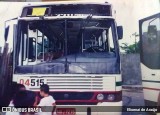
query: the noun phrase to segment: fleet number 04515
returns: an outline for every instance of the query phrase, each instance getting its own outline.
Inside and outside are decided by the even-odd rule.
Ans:
[[[44,79],[37,79],[31,78],[33,79],[21,79],[20,78],[19,83],[27,86],[36,87],[34,86],[38,87],[44,84]]]

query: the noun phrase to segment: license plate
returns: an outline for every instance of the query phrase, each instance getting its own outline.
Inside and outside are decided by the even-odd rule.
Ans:
[[[56,111],[56,115],[76,115],[76,109],[74,108],[57,108]]]

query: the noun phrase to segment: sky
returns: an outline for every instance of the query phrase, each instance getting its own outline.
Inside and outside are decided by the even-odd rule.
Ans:
[[[133,44],[135,41],[135,36],[131,35],[136,32],[138,35],[139,31],[138,27],[139,27],[138,23],[139,20],[149,16],[155,14],[159,12],[160,14],[160,0],[107,0],[107,2],[111,3],[114,11],[115,11],[115,15],[114,13],[116,19],[117,25],[121,25],[123,26],[123,30],[124,36],[123,34],[123,39],[119,41],[120,45],[123,43]],[[0,41],[0,46],[3,46],[4,44],[4,26],[5,20],[8,20],[12,18],[17,17],[20,13],[22,6],[29,3],[19,2],[0,2]],[[105,0],[91,0],[94,1],[101,1],[103,2]],[[87,0],[80,0],[83,1],[89,1]],[[137,42],[139,38],[137,36]]]

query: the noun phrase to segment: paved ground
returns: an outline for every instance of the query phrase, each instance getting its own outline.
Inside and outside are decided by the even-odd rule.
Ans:
[[[132,90],[123,90],[123,105],[126,106],[144,106],[144,98],[142,90],[134,90],[136,91]],[[144,112],[123,112],[123,114],[121,115],[148,115]]]

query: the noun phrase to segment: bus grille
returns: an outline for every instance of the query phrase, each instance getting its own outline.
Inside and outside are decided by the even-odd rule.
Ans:
[[[116,89],[116,80],[114,76],[90,76],[92,75],[84,76],[72,76],[66,75],[54,76],[50,75],[52,76],[29,76],[34,79],[34,78],[38,78],[45,79],[45,83],[49,85],[51,93],[53,91],[85,91],[115,91]],[[35,91],[39,91],[39,87],[31,87],[28,89]],[[28,78],[26,77],[22,78],[21,76],[21,79]]]
[[[47,77],[47,82],[45,82],[49,85],[51,90],[103,90],[103,77],[86,77],[82,76],[84,77],[80,76],[64,76],[66,77],[58,76],[57,77],[55,76],[53,77]]]

